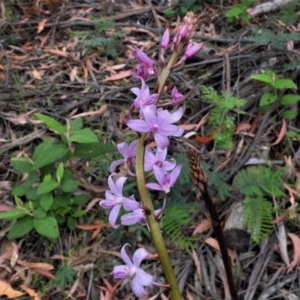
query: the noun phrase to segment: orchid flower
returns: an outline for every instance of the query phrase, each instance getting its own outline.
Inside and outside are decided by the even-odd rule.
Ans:
[[[159,148],[157,148],[155,155],[154,155],[149,147],[147,147],[145,151],[144,164],[144,168],[145,172],[153,170],[153,166],[157,166],[162,168],[163,170],[168,171],[172,170],[176,166],[176,162],[175,159],[171,159],[171,163],[165,160],[167,155],[167,149],[166,147],[163,151]]]
[[[113,173],[108,177],[108,183],[110,190],[107,190],[105,193],[106,200],[100,201],[100,206],[106,209],[111,209],[109,217],[109,223],[113,228],[117,228],[116,221],[120,211],[122,206],[126,211],[130,211],[139,208],[141,204],[134,199],[134,195],[128,198],[123,196],[122,192],[123,186],[127,178],[125,177],[119,177],[114,184],[112,177],[117,174]]]
[[[141,248],[135,251],[133,255],[133,262],[128,256],[125,249],[128,244],[125,244],[121,250],[121,256],[126,265],[115,266],[113,272],[114,277],[118,279],[124,279],[128,277],[131,279],[132,290],[136,296],[140,298],[147,295],[146,289],[145,291],[144,286],[150,286],[153,282],[153,277],[145,272],[144,270],[139,267],[143,259],[147,257],[149,253],[145,249]]]
[[[158,183],[149,183],[145,185],[148,188],[160,191],[162,191],[166,194],[170,192],[171,187],[173,186],[177,179],[179,175],[182,168],[182,165],[178,165],[171,173],[166,172],[162,169],[156,166],[153,167],[154,174]]]
[[[178,137],[183,134],[184,130],[171,123],[177,122],[183,115],[183,110],[180,106],[175,112],[171,113],[167,110],[164,110],[161,108],[156,109],[155,105],[150,105],[145,107],[143,111],[144,115],[144,120],[140,120],[134,119],[128,121],[127,126],[136,131],[139,132],[149,133],[150,132],[154,134],[154,138],[159,148],[163,150],[169,146],[168,136],[174,136]]]
[[[129,170],[131,168],[133,164],[136,153],[137,140],[135,140],[129,145],[124,142],[118,144],[117,147],[118,150],[120,154],[124,157],[123,159],[119,159],[113,162],[110,166],[110,171],[111,173],[115,172],[115,171],[117,167],[118,166],[126,162]]]

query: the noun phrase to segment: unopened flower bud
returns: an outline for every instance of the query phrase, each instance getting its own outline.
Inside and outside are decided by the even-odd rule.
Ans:
[[[183,95],[177,91],[179,90],[174,86],[172,90],[171,95],[173,100],[173,104],[176,105],[180,105],[183,101]]]
[[[189,43],[184,54],[184,55],[186,58],[186,59],[191,57],[198,53],[203,47],[204,45],[203,43],[197,44],[195,44]]]
[[[170,33],[168,28],[167,28],[164,33],[162,37],[161,44],[161,48],[165,50],[167,49],[169,43],[170,37]]]
[[[153,68],[155,64],[154,65],[154,61],[150,58],[141,50],[136,47],[134,47],[133,54],[136,60],[142,65],[143,65],[148,68]]]

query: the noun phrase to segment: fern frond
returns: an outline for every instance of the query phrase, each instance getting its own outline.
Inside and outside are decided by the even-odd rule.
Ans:
[[[191,222],[190,213],[190,209],[187,207],[179,207],[173,206],[166,209],[162,221],[162,227],[163,231],[167,234],[176,245],[179,249],[186,250],[194,247],[195,242],[200,239],[196,238],[187,236],[182,232],[182,226],[183,226]]]
[[[292,71],[298,69],[300,69],[300,60],[293,60],[295,61],[291,61],[290,63],[284,65],[284,70],[283,70],[284,72],[292,70]]]
[[[253,240],[258,243],[266,238],[272,229],[272,204],[265,199],[261,197],[255,198],[246,198],[244,202],[245,208],[244,217],[244,221],[250,233]]]
[[[256,167],[250,167],[244,170],[241,170],[237,175],[235,179],[235,184],[239,191],[244,194],[249,196],[254,195],[259,196],[263,195],[263,191],[264,192],[272,196],[283,196],[284,194],[282,190],[282,184],[280,180],[284,170],[282,170],[275,172],[268,167],[264,166],[260,166]]]

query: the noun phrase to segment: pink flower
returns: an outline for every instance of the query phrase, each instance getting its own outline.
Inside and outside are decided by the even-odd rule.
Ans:
[[[177,91],[179,90],[174,86],[172,90],[171,94],[173,101],[172,103],[175,105],[180,105],[182,103],[184,99],[183,100],[183,95]]]
[[[161,40],[161,49],[162,49],[166,50],[168,46],[170,38],[170,33],[168,28],[167,28],[164,33]]]
[[[111,173],[115,172],[117,166],[118,166],[126,162],[129,170],[132,166],[134,162],[134,160],[136,153],[137,140],[135,140],[129,145],[124,142],[118,144],[117,147],[118,150],[120,154],[124,157],[123,159],[119,159],[113,162],[110,166],[110,171]]]
[[[145,297],[147,294],[146,289],[145,291],[144,286],[150,286],[153,282],[153,277],[145,272],[144,270],[140,268],[140,263],[141,265],[142,260],[148,256],[148,252],[144,249],[141,248],[135,251],[133,255],[133,262],[128,256],[125,249],[127,245],[130,246],[129,244],[125,244],[121,250],[121,254],[122,258],[126,265],[115,266],[113,272],[114,277],[118,279],[123,279],[129,277],[131,278],[131,286],[133,291],[135,295],[139,298]]]
[[[149,147],[147,147],[145,151],[144,162],[144,168],[145,172],[153,170],[153,166],[157,166],[161,168],[165,171],[169,171],[173,169],[176,165],[176,163],[175,159],[171,159],[171,163],[165,160],[167,155],[167,149],[166,147],[163,151],[159,148],[157,148],[155,155],[154,155]]]
[[[155,74],[155,70],[156,70],[154,61],[150,58],[141,50],[136,47],[134,47],[133,54],[135,58],[139,63],[140,64],[137,68],[137,72],[133,73],[133,76],[136,77],[140,77],[144,79],[147,79],[148,76]]]
[[[159,148],[163,150],[169,146],[168,136],[174,136],[178,137],[183,134],[184,130],[173,124],[172,123],[176,122],[182,117],[183,113],[183,109],[179,108],[175,112],[171,113],[168,111],[161,108],[156,109],[155,105],[151,105],[145,107],[143,111],[144,116],[144,120],[140,120],[132,119],[127,122],[127,126],[136,131],[137,132],[152,133],[154,134],[154,138]]]
[[[128,198],[123,196],[122,192],[123,186],[127,178],[125,177],[119,177],[114,184],[112,177],[117,174],[113,173],[108,177],[108,183],[110,190],[107,190],[105,194],[106,200],[100,201],[99,205],[105,209],[111,209],[109,217],[109,223],[113,228],[117,228],[116,221],[120,211],[122,206],[126,211],[130,211],[139,208],[140,204],[134,199],[134,195]]]
[[[143,115],[143,109],[148,105],[156,104],[155,103],[158,97],[158,94],[156,94],[150,95],[149,87],[145,84],[145,82],[141,77],[142,85],[141,89],[137,88],[132,88],[131,91],[137,96],[135,100],[134,99],[134,104],[133,104],[135,109],[139,109],[140,111],[140,117],[144,116]]]
[[[139,223],[141,224],[145,222],[146,218],[145,213],[143,208],[138,208],[140,209],[136,209],[129,213],[125,214],[122,216],[121,217],[121,224],[127,226]],[[161,216],[163,212],[164,207],[161,209],[159,209],[155,210],[155,215],[157,216]]]
[[[162,169],[158,167],[154,166],[154,168],[153,166],[154,174],[158,183],[149,183],[145,185],[148,188],[160,191],[162,191],[166,194],[170,192],[171,187],[173,186],[177,179],[179,175],[182,168],[182,165],[178,165],[171,173],[166,172]]]

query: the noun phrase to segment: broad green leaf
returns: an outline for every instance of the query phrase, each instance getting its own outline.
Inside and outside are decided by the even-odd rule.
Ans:
[[[35,211],[34,209],[33,216],[36,219],[45,219],[47,216],[47,212],[41,207],[37,208]]]
[[[66,207],[70,205],[71,201],[71,194],[69,193],[66,193],[59,195],[54,198],[54,202],[56,202],[57,208],[60,207]]]
[[[52,180],[52,178],[51,174],[46,174],[43,179],[43,182],[47,182]]]
[[[60,134],[64,134],[66,132],[66,128],[61,124],[52,118],[42,114],[38,113],[37,113],[34,115],[45,123],[47,127]]]
[[[283,118],[287,120],[291,120],[296,118],[298,116],[298,112],[293,110],[287,110],[283,112]]]
[[[72,208],[69,206],[65,207],[59,207],[61,208],[57,209],[56,214],[59,215],[65,215],[70,212]]]
[[[288,79],[279,79],[275,82],[275,86],[274,87],[278,89],[283,89],[287,88],[296,89],[297,87],[297,86],[292,80]]]
[[[256,74],[251,76],[250,78],[253,79],[266,83],[272,84],[272,76],[271,78],[269,74],[264,74],[264,73],[262,74]]]
[[[77,118],[75,119],[70,121],[70,127],[71,131],[77,131],[81,129],[82,129],[83,124],[82,119],[83,118]]]
[[[284,105],[291,105],[297,103],[300,99],[300,95],[288,94],[284,95],[283,95],[280,101],[281,104]]]
[[[30,187],[39,180],[39,176],[40,177],[38,173],[36,172],[30,174],[29,175],[25,181],[24,180],[24,185]]]
[[[55,143],[55,139],[54,138],[50,138],[50,139],[45,140],[36,147],[32,158],[33,158],[34,162],[39,156],[44,155],[48,152],[46,151]]]
[[[38,195],[42,195],[48,193],[58,187],[58,182],[52,179],[49,181],[43,182],[39,185],[37,189],[37,193]]]
[[[77,195],[73,198],[73,202],[75,205],[79,205],[87,203],[89,199],[89,196],[86,194],[80,194],[82,195]]]
[[[31,187],[26,186],[23,184],[21,185],[15,186],[12,190],[11,192],[13,196],[24,196],[30,188]]]
[[[13,239],[20,238],[24,236],[28,233],[33,229],[33,218],[30,216],[25,216],[25,217],[18,219],[10,228],[8,235],[8,239]]]
[[[86,129],[78,130],[80,131],[71,132],[69,140],[71,142],[76,142],[84,144],[87,143],[94,143],[98,142],[98,138],[97,137],[89,128],[84,128]]]
[[[86,211],[84,210],[79,210],[75,211],[72,215],[72,217],[77,218],[78,218],[86,214]]]
[[[23,208],[24,207],[24,203],[23,202],[19,197],[15,196],[14,199],[18,208]]]
[[[229,17],[227,18],[232,17],[238,16],[242,13],[242,9],[238,6],[236,6],[234,7],[228,11],[226,13],[226,17]]]
[[[74,154],[77,157],[84,159],[88,159],[97,157],[103,155],[107,153],[115,152],[117,148],[111,145],[98,142],[97,142],[95,143],[80,144],[76,146]]]
[[[259,106],[262,106],[270,104],[276,101],[277,97],[278,96],[270,92],[266,92],[268,93],[263,94],[260,100]]]
[[[0,213],[0,219],[2,219],[13,220],[18,219],[26,215],[26,212],[23,210],[16,208],[9,211],[3,212]]]
[[[33,223],[34,225],[35,230],[41,235],[51,239],[56,239],[58,236],[58,228],[57,223],[55,218],[51,216],[49,216],[44,219],[34,219]]]
[[[40,201],[40,206],[46,211],[48,211],[52,205],[53,201],[53,195],[50,193],[46,193],[48,194],[43,195]]]
[[[37,189],[35,188],[30,188],[26,193],[26,197],[29,201],[30,200],[34,201],[40,199],[40,195],[37,194]]]
[[[293,138],[298,138],[299,140],[299,134],[296,132],[292,130],[288,130],[286,133],[286,136]]]
[[[70,179],[66,180],[63,180],[61,184],[61,188],[63,192],[67,193],[71,193],[75,191],[76,189],[77,191],[78,185],[77,181]]]
[[[33,164],[29,158],[23,157],[14,157],[13,159],[12,157],[10,161],[13,167],[17,172],[24,173],[30,173],[32,170]]]
[[[62,144],[57,144],[49,146],[44,153],[42,153],[38,156],[34,162],[34,165],[33,170],[35,170],[52,163],[59,161],[66,156],[69,151],[68,147],[66,145]]]
[[[67,225],[70,230],[74,230],[75,229],[77,224],[78,224],[78,221],[74,218],[69,216],[67,219]]]
[[[58,181],[59,183],[63,177],[64,171],[64,164],[61,162],[58,167],[56,173],[56,177]]]

